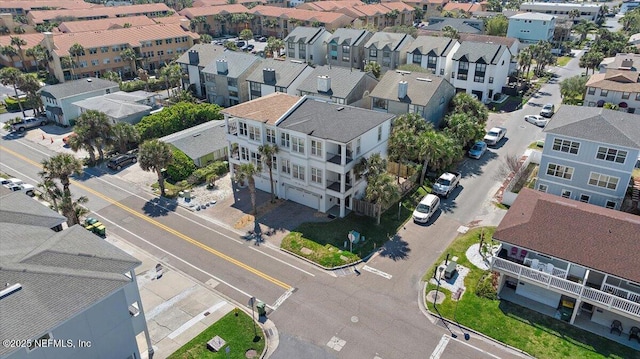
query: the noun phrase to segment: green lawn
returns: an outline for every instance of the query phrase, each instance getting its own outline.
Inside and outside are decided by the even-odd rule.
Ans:
[[[567,56],[557,57],[557,61],[556,65],[562,67],[566,66],[570,61],[571,61],[572,57]]]
[[[398,203],[394,204],[382,215],[380,225],[376,224],[376,219],[352,213],[345,217],[336,219],[330,222],[320,223],[305,223],[301,225],[283,239],[281,247],[322,265],[326,267],[333,267],[354,262],[368,255],[375,249],[386,243],[411,216],[415,207],[419,201],[427,192],[427,187],[419,187],[401,200],[400,218],[398,221]],[[366,241],[353,245],[353,254],[349,252],[349,248],[343,248],[350,230],[356,230],[366,237]],[[302,252],[303,247],[312,250],[312,253],[308,254]],[[346,261],[340,257],[347,257]]]
[[[518,348],[540,359],[564,358],[571,359],[630,358],[637,357],[638,352],[630,348],[570,325],[564,322],[506,301],[492,300],[477,296],[475,292],[479,282],[485,272],[470,264],[465,255],[467,248],[474,243],[478,243],[481,229],[474,229],[456,239],[436,263],[440,263],[448,253],[458,256],[458,263],[472,270],[465,280],[466,290],[456,309],[456,302],[450,300],[450,294],[446,289],[447,299],[437,307],[443,316],[451,319],[456,318],[459,323],[514,347]],[[433,275],[434,265],[422,279],[429,280]],[[485,238],[489,238],[495,228],[485,228]],[[429,283],[427,292],[437,287]],[[434,311],[432,303],[426,303],[430,310]]]
[[[238,310],[237,315],[232,311],[201,333],[196,337],[172,354],[169,359],[205,358],[236,359],[246,359],[245,354],[247,350],[254,349],[259,357],[264,349],[265,345],[265,341],[261,329],[254,322],[251,317],[242,311]],[[209,351],[206,346],[206,343],[217,335],[226,341],[226,345],[218,352]],[[254,324],[257,329],[257,338],[254,334]],[[229,355],[226,354],[226,347],[230,347]]]

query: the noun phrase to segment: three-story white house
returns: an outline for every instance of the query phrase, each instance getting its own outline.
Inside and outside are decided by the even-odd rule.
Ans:
[[[640,125],[639,116],[622,112],[600,108],[562,105],[545,129],[546,137],[540,165],[536,189],[559,196],[613,209],[620,209],[635,165],[640,153]]]
[[[326,43],[332,35],[329,31],[322,27],[318,28],[314,27],[298,26],[290,32],[288,36],[284,40],[286,48],[286,53],[288,58],[303,61],[303,62],[318,65],[324,65],[326,62]]]
[[[407,64],[414,64],[431,71],[431,73],[437,76],[442,76],[448,79],[450,75],[453,64],[453,55],[461,45],[457,40],[446,37],[426,36],[419,36],[406,48],[407,56]]]
[[[507,79],[510,72],[511,52],[507,46],[495,43],[482,43],[478,42],[464,41],[456,51],[452,58],[453,63],[450,81],[455,87],[457,92],[464,92],[475,95],[481,102],[488,102],[492,100],[495,95],[502,92],[502,87],[507,83]]]
[[[274,159],[272,169],[274,193],[279,197],[299,203],[325,213],[333,208],[342,218],[352,206],[352,199],[363,198],[366,185],[365,178],[357,178],[353,167],[363,158],[379,152],[385,158],[393,115],[334,103],[307,96],[301,98],[281,93],[275,93],[224,110],[230,153],[231,175],[240,164],[251,162],[262,168],[262,172],[254,177],[257,189],[271,192],[269,173],[259,152],[260,145],[278,145],[278,152]]]

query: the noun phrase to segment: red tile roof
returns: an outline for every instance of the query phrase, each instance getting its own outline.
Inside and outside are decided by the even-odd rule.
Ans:
[[[64,33],[75,32],[94,31],[111,29],[116,28],[122,28],[127,23],[133,26],[142,26],[155,24],[154,21],[146,16],[132,16],[130,17],[123,17],[92,20],[78,21],[65,21],[58,26],[59,30]]]
[[[221,14],[236,14],[250,11],[244,5],[236,4],[227,4],[229,5],[211,6],[191,7],[184,9],[180,11],[180,15],[188,17],[190,19],[200,16],[207,16]]]
[[[11,45],[11,37],[18,37],[26,41],[28,45],[22,46],[23,50],[29,49],[37,45],[43,40],[44,36],[42,33],[35,33],[27,34],[23,34],[0,36],[0,46]]]
[[[305,21],[318,21],[329,24],[344,18],[351,18],[346,15],[339,13],[305,10],[301,9],[276,7],[259,5],[249,10],[249,12],[255,15],[286,18],[289,19],[295,19]]]
[[[443,6],[443,11],[462,11],[469,12],[482,11],[485,7],[484,3],[460,3],[450,2]]]
[[[189,20],[185,17],[178,14],[174,14],[173,16],[169,16],[157,17],[151,19],[156,23],[161,24],[178,24],[182,22],[182,21],[186,21],[188,26],[188,24]]]
[[[43,10],[31,11],[27,16],[31,23],[40,24],[46,20],[53,19],[57,17],[68,17],[83,18],[103,16],[110,17],[116,17],[119,15],[131,15],[149,12],[173,12],[173,10],[163,3],[151,3],[153,4],[130,5],[124,6],[100,7],[89,9],[52,10]]]
[[[575,263],[632,281],[640,284],[640,260],[637,255],[640,251],[640,217],[638,216],[525,188],[519,194],[493,235],[494,239]]]
[[[96,7],[102,7],[102,5],[89,3],[79,0],[12,0],[2,0],[0,3],[0,8],[7,9],[23,9],[26,11],[37,8],[77,9],[86,9]]]
[[[218,6],[230,4],[228,0],[197,0],[193,1],[193,7],[212,6]],[[267,1],[261,0],[236,0],[235,2],[239,4],[259,3],[263,4]]]

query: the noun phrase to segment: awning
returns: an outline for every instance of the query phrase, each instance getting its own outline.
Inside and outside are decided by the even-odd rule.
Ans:
[[[618,108],[627,108],[628,106],[629,105],[625,102],[620,102],[618,106],[620,107]]]
[[[63,114],[62,109],[58,107],[46,106],[46,111],[47,111],[53,114],[57,115],[61,115]]]

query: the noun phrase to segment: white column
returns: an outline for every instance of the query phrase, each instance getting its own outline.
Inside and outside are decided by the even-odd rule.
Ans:
[[[346,166],[346,151],[347,145],[345,144],[340,146],[341,152],[341,166]]]
[[[575,305],[573,309],[573,312],[570,320],[569,323],[573,325],[581,304],[581,300],[579,299],[577,299]]]

